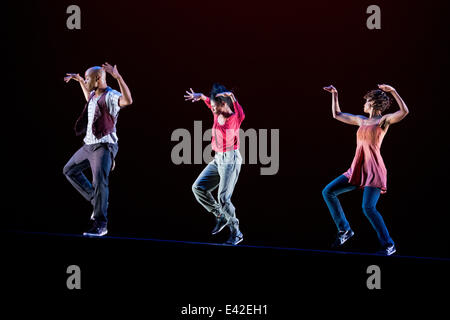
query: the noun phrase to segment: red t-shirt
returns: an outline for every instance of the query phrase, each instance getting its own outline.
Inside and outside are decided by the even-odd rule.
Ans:
[[[236,101],[237,102],[233,102],[234,112],[231,116],[227,118],[224,124],[222,126],[218,121],[218,116],[213,112],[214,118],[214,122],[212,130],[212,149],[217,152],[224,152],[239,149],[240,144],[239,133],[239,129],[241,124],[245,117],[243,110],[240,104]],[[212,110],[210,102],[210,98],[205,99],[205,104]]]

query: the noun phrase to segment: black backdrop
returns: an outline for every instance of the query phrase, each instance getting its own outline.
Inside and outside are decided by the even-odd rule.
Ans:
[[[107,61],[118,66],[133,95],[134,104],[120,112],[118,125],[119,147],[116,170],[110,176],[109,232],[115,235],[201,241],[223,241],[227,235],[209,236],[214,221],[194,199],[190,186],[205,165],[173,165],[170,154],[175,144],[169,137],[176,128],[185,128],[192,132],[194,120],[201,120],[205,130],[212,124],[211,114],[202,103],[184,102],[183,92],[190,87],[207,94],[212,83],[218,81],[233,89],[246,114],[242,129],[280,129],[280,169],[275,176],[261,176],[260,165],[244,165],[232,199],[248,244],[327,249],[335,234],[335,228],[321,195],[322,188],[350,166],[354,154],[356,129],[331,118],[330,95],[321,88],[332,83],[340,90],[340,102],[343,112],[362,113],[364,93],[384,82],[395,87],[408,105],[410,113],[403,121],[392,126],[384,140],[382,152],[388,171],[388,193],[381,196],[378,207],[402,255],[450,256],[447,228],[448,210],[443,206],[448,196],[448,133],[447,129],[448,107],[448,5],[443,1],[378,1],[381,11],[382,30],[367,30],[366,25],[368,1],[280,1],[270,3],[255,1],[164,1],[140,2],[76,1],[81,9],[81,30],[68,30],[66,9],[73,1],[39,1],[8,9],[8,34],[5,41],[8,60],[3,62],[13,69],[4,99],[4,183],[8,192],[4,201],[3,225],[6,229],[79,233],[86,227],[92,209],[73,189],[62,174],[62,167],[83,142],[73,134],[73,124],[85,102],[78,83],[63,83],[65,72],[84,72],[87,68]],[[340,196],[349,221],[358,235],[352,245],[353,250],[375,251],[378,247],[376,235],[361,211],[362,192],[357,191]],[[118,90],[116,81],[108,76],[108,84]]]

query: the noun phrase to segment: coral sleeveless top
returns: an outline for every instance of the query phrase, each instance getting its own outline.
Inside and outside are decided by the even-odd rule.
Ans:
[[[382,194],[387,192],[387,171],[380,152],[380,148],[386,131],[379,127],[378,123],[374,124],[367,124],[365,119],[357,132],[357,145],[355,155],[351,167],[343,174],[349,179],[349,183],[363,188],[367,186],[380,188]]]

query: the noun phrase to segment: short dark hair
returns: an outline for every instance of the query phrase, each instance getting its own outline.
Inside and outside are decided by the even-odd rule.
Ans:
[[[385,92],[379,89],[368,91],[364,97],[364,99],[366,99],[370,101],[374,101],[373,105],[372,106],[373,108],[382,112],[383,112],[389,108],[392,102],[392,100],[390,96]]]
[[[211,102],[212,101],[214,101],[216,105],[222,105],[225,103],[226,103],[230,106],[234,105],[230,97],[216,97],[217,94],[224,92],[228,92],[229,90],[226,89],[223,85],[218,83],[214,83],[211,90],[210,95]]]

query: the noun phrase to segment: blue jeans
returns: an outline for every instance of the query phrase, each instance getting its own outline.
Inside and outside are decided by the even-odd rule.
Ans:
[[[340,194],[357,189],[359,187],[349,183],[347,176],[341,175],[327,185],[322,192],[323,197],[328,207],[332,217],[337,227],[338,231],[346,231],[350,229],[350,227],[337,196]],[[363,211],[375,231],[382,246],[385,247],[395,244],[394,243],[389,234],[382,217],[376,208],[376,205],[380,195],[381,191],[379,188],[373,187],[364,187],[362,206]]]
[[[238,225],[239,221],[236,217],[235,208],[231,201],[231,197],[241,169],[242,158],[238,149],[221,153],[216,152],[215,157],[200,174],[192,186],[192,190],[197,200],[207,211],[211,212],[217,217],[223,215],[230,224],[234,226]],[[217,202],[211,192],[218,188],[218,200]]]

